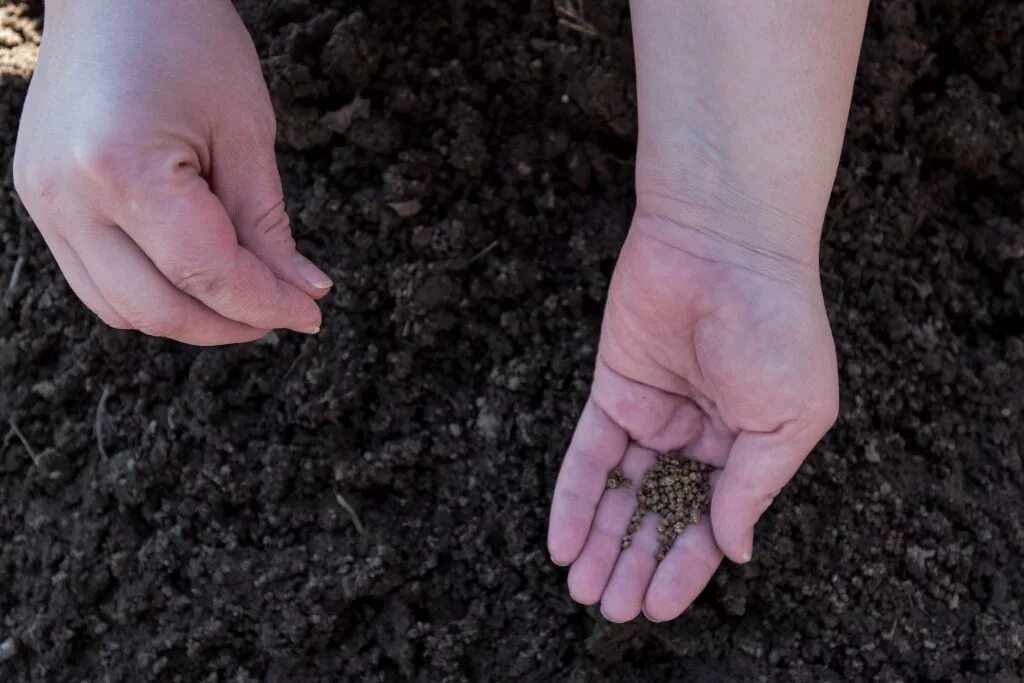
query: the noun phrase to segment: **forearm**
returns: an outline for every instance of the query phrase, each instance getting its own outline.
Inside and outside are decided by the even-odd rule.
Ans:
[[[639,117],[637,160],[638,209],[694,226],[699,233],[720,232],[727,241],[759,246],[815,265],[820,230],[839,159],[867,7],[867,0],[798,0],[686,2],[678,0],[632,0],[632,18],[636,59]]]

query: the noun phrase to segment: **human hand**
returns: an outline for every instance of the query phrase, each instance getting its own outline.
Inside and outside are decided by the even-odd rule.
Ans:
[[[838,384],[835,351],[821,293],[818,266],[820,232],[837,165],[868,2],[820,3],[799,0],[762,4],[728,0],[712,3],[636,2],[630,3],[637,76],[637,210],[609,289],[592,389],[560,471],[551,510],[548,544],[553,561],[570,567],[568,588],[577,602],[599,602],[607,619],[624,622],[643,612],[655,622],[677,617],[705,587],[724,556],[741,563],[751,559],[754,524],[838,415]],[[656,453],[681,449],[688,458],[712,464],[710,514],[684,530],[659,565],[655,519],[648,517],[625,551],[621,547],[634,504],[635,489],[605,489],[607,474],[618,465],[637,487]]]
[[[322,322],[317,302],[330,288],[329,278],[295,250],[274,153],[275,120],[252,40],[231,4],[223,0],[50,0],[38,65],[25,104],[15,155],[15,182],[20,195],[76,295],[107,324],[203,346],[257,339],[274,327],[315,334]]]
[[[817,263],[713,237],[685,223],[670,220],[674,203],[641,192],[636,215],[616,267],[607,301],[592,389],[559,474],[552,505],[548,543],[553,562],[570,567],[568,582],[572,597],[583,604],[601,603],[602,613],[613,622],[629,621],[642,612],[653,621],[671,620],[683,612],[708,583],[724,555],[739,563],[751,558],[754,524],[837,417],[838,391],[835,351],[818,280]],[[656,519],[648,514],[626,550],[621,547],[635,504],[636,490],[657,453],[681,449],[686,457],[713,465],[710,515],[685,529],[659,564]],[[605,490],[608,473],[619,465],[634,487]]]

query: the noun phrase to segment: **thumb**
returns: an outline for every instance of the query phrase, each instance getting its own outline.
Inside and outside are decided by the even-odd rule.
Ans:
[[[753,550],[754,525],[771,504],[782,488],[792,477],[824,432],[795,422],[789,422],[772,432],[741,432],[732,445],[724,468],[715,486],[711,503],[711,523],[716,543],[726,556],[736,563],[744,563],[750,560]]]
[[[216,163],[212,175],[212,185],[232,220],[240,243],[266,264],[278,279],[289,283],[316,299],[322,298],[332,286],[329,276],[303,255],[297,251],[283,197],[282,185],[274,151],[273,133],[268,136],[254,135],[243,144],[237,140],[229,140],[217,146],[225,149],[215,150]]]

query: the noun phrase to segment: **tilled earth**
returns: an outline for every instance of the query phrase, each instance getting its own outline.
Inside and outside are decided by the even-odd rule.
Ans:
[[[0,680],[838,681],[864,680],[1019,681],[1024,672],[1024,535],[1021,409],[1024,402],[1024,5],[1008,1],[875,2],[872,7],[846,146],[825,231],[823,280],[841,362],[842,416],[762,522],[752,564],[723,568],[690,611],[674,623],[613,625],[572,602],[544,546],[547,507],[557,468],[588,386],[606,286],[630,216],[635,106],[627,3],[587,0],[584,31],[562,25],[550,0],[449,2],[246,0],[239,7],[254,33],[280,119],[279,157],[297,236],[338,283],[325,304],[325,328],[315,339],[283,332],[255,346],[201,350],[104,329],[73,297],[13,194],[9,170],[18,116],[38,39],[37,9],[0,3],[0,436]],[[338,493],[366,527],[360,534]]]

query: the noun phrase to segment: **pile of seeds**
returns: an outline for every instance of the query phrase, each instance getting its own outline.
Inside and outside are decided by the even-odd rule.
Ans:
[[[678,453],[660,454],[654,466],[647,471],[637,494],[637,505],[622,544],[623,549],[629,547],[633,535],[640,527],[643,517],[650,511],[661,517],[658,524],[659,542],[658,560],[663,559],[675,540],[687,526],[698,522],[701,516],[709,510],[710,466],[685,459]],[[609,475],[608,489],[631,484],[618,469]]]

